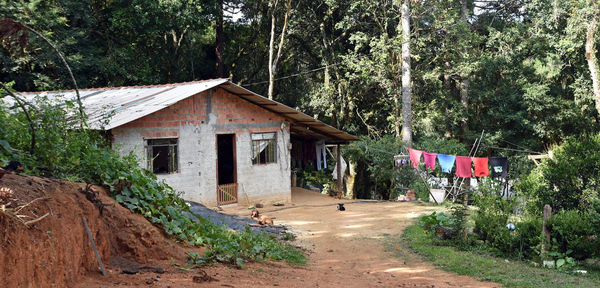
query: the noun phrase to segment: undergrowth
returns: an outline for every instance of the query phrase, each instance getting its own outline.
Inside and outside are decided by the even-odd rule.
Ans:
[[[31,117],[37,127],[34,154],[23,151],[30,151],[31,135],[28,122],[23,114],[0,104],[0,118],[2,125],[0,132],[0,163],[18,159],[25,166],[27,174],[54,177],[97,184],[108,188],[113,198],[128,209],[143,216],[178,241],[192,245],[202,245],[211,249],[200,258],[203,263],[213,262],[217,261],[241,266],[244,262],[264,259],[281,260],[296,264],[303,264],[306,258],[301,252],[265,234],[256,234],[249,231],[231,232],[225,226],[216,224],[191,212],[188,206],[178,193],[163,181],[159,181],[152,172],[140,167],[137,158],[132,154],[123,158],[113,150],[100,132],[84,129],[73,129],[75,125],[67,120],[74,105],[64,105],[58,108],[48,105],[46,99],[37,99],[37,108],[31,110]]]
[[[455,247],[445,246],[443,242],[437,240],[433,237],[420,225],[412,225],[405,230],[402,239],[394,239],[389,241],[398,241],[389,245],[407,244],[415,252],[442,269],[460,274],[478,278],[483,281],[492,281],[508,287],[600,287],[600,271],[587,266],[588,274],[575,276],[555,269],[546,269],[534,266],[524,262],[504,259],[491,256],[486,249],[481,250],[483,246],[474,247],[470,250],[462,251]]]

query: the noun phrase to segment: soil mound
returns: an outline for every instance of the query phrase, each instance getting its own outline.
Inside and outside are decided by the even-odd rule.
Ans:
[[[83,224],[82,215],[86,218],[99,252],[105,265],[112,264],[112,269],[119,268],[124,271],[149,266],[145,264],[168,259],[185,260],[185,252],[190,249],[169,240],[163,231],[154,226],[144,218],[119,205],[100,187],[86,187],[86,184],[28,176],[6,174],[0,181],[0,245],[0,277],[3,287],[59,287],[72,286],[87,273],[99,273],[99,266]],[[91,196],[89,188],[95,191]]]

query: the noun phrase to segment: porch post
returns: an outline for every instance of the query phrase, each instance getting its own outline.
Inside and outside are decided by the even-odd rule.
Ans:
[[[341,165],[341,153],[340,144],[337,144],[336,150],[337,152],[337,185],[339,192],[343,194],[342,180]]]

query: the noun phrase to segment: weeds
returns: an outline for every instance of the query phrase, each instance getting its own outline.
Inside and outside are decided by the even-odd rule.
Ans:
[[[0,163],[18,159],[25,167],[28,174],[48,176],[102,185],[110,190],[111,195],[118,202],[133,212],[140,214],[178,241],[193,245],[203,245],[210,249],[202,258],[202,262],[213,262],[217,261],[241,266],[244,262],[264,259],[281,260],[296,264],[305,263],[305,255],[265,234],[254,234],[248,230],[240,232],[231,232],[221,225],[217,225],[191,212],[188,206],[179,194],[163,181],[159,181],[152,172],[140,167],[136,158],[133,154],[123,157],[113,150],[102,134],[91,130],[75,129],[68,121],[73,105],[58,107],[51,106],[43,99],[38,99],[36,113],[32,116],[43,129],[37,129],[37,137],[35,155],[25,153],[31,138],[20,113],[8,113],[7,109],[0,104],[0,119],[6,129],[0,129]]]

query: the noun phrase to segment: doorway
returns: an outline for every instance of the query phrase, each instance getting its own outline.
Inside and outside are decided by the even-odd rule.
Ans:
[[[218,205],[237,203],[237,181],[235,147],[235,134],[217,134],[217,199]]]

